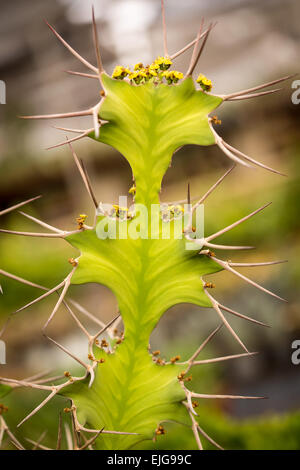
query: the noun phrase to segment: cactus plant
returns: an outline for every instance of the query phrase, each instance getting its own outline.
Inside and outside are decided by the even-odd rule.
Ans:
[[[201,237],[194,233],[193,217],[197,209],[231,171],[231,167],[199,201],[192,205],[188,187],[182,237],[175,235],[176,217],[160,220],[154,231],[151,225],[150,208],[158,206],[162,181],[175,152],[187,143],[205,146],[217,145],[234,163],[249,167],[256,165],[276,173],[280,172],[254,160],[225,142],[217,133],[214,126],[219,120],[212,114],[223,102],[248,99],[277,91],[257,91],[290,78],[286,77],[229,95],[211,94],[212,82],[201,73],[194,83],[192,76],[214,24],[210,24],[205,31],[203,21],[196,38],[181,50],[171,56],[168,51],[163,0],[162,12],[164,39],[164,55],[157,58],[149,67],[139,63],[132,69],[117,65],[111,77],[103,69],[95,19],[93,13],[93,36],[97,62],[96,67],[83,58],[49,25],[55,35],[92,73],[70,72],[98,80],[101,87],[101,99],[97,104],[84,111],[42,116],[25,116],[32,119],[71,118],[75,116],[92,116],[94,127],[81,131],[75,130],[79,135],[58,145],[69,145],[76,164],[96,211],[93,226],[87,226],[85,214],[79,214],[77,230],[62,231],[29,216],[34,221],[48,229],[49,233],[12,232],[1,228],[1,232],[36,237],[62,238],[78,250],[78,258],[69,260],[73,267],[68,276],[58,285],[50,289],[19,278],[1,269],[0,273],[45,291],[42,295],[23,307],[19,311],[54,293],[59,293],[59,298],[43,329],[44,335],[59,348],[78,362],[84,369],[83,376],[76,377],[70,372],[65,372],[65,380],[46,379],[18,380],[0,377],[0,390],[2,394],[19,387],[28,387],[43,390],[48,393],[43,402],[23,419],[20,425],[36,413],[57,394],[72,400],[67,410],[71,415],[76,449],[94,448],[101,449],[128,449],[143,441],[164,433],[164,422],[173,421],[189,426],[193,431],[198,447],[202,449],[201,436],[219,446],[201,427],[201,416],[196,415],[196,399],[253,399],[261,397],[201,394],[192,390],[190,384],[190,370],[204,362],[197,359],[200,352],[224,324],[244,351],[240,354],[207,360],[215,362],[252,355],[224,315],[224,311],[252,322],[264,324],[221,304],[210,293],[211,283],[205,281],[205,276],[226,269],[252,285],[278,299],[282,299],[237,271],[236,267],[274,264],[281,261],[265,263],[235,263],[221,259],[214,251],[249,249],[244,246],[225,246],[213,242],[216,238],[263,210],[268,204],[213,234]],[[213,307],[221,323],[199,347],[188,361],[181,362],[178,355],[166,362],[159,357],[159,351],[151,352],[150,335],[164,313],[171,307],[181,303],[191,303],[203,307]],[[123,155],[133,171],[133,186],[129,191],[134,197],[133,211],[119,205],[110,213],[98,203],[83,162],[79,160],[72,146],[72,142],[87,137],[111,146]],[[116,296],[119,308],[117,316],[95,334],[91,334],[77,317],[73,309],[81,306],[66,297],[69,286],[92,282],[107,286]],[[57,313],[60,306],[64,306],[87,339],[86,361],[82,360],[62,345],[47,336],[46,328]],[[172,69],[174,59],[194,46],[189,68],[185,74]],[[23,448],[0,415],[1,432],[7,431],[16,447]],[[115,237],[101,236],[99,228],[108,227],[112,221],[115,225]],[[115,337],[112,333],[121,318],[124,324],[124,334]],[[182,206],[168,205],[166,210],[169,215],[175,210],[183,212]],[[148,210],[147,217],[139,218],[137,208],[142,206]],[[163,230],[167,225],[170,230],[170,237],[163,237]],[[109,333],[110,340],[103,337],[103,333]],[[141,236],[131,236],[140,232]]]

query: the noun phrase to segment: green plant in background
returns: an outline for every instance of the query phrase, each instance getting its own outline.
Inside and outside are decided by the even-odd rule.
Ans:
[[[89,116],[93,117],[93,128],[82,131],[60,128],[80,134],[58,145],[69,144],[76,164],[96,210],[93,225],[88,227],[85,214],[78,215],[77,229],[70,232],[60,230],[25,214],[37,223],[50,230],[50,233],[13,232],[2,228],[1,232],[37,237],[63,238],[80,252],[79,257],[70,260],[72,268],[68,276],[51,290],[1,270],[1,274],[44,290],[44,294],[17,311],[20,311],[53,293],[58,293],[59,298],[43,329],[43,334],[53,343],[78,362],[84,369],[83,375],[76,377],[68,370],[62,377],[46,378],[36,377],[22,381],[5,378],[0,378],[0,393],[7,393],[15,388],[26,387],[47,391],[46,399],[22,420],[20,425],[36,413],[56,395],[68,398],[72,404],[64,410],[70,413],[73,427],[75,448],[126,449],[165,433],[164,422],[173,421],[191,427],[200,450],[202,446],[200,435],[219,447],[201,428],[201,418],[196,412],[199,399],[253,399],[262,397],[229,396],[198,393],[192,390],[190,370],[204,362],[197,360],[198,355],[224,324],[243,349],[243,353],[204,361],[215,362],[252,355],[224,316],[224,311],[252,322],[262,324],[219,303],[209,292],[214,285],[204,280],[206,276],[225,269],[276,298],[283,299],[236,271],[236,267],[265,265],[278,263],[236,263],[222,260],[212,250],[235,250],[252,248],[239,246],[226,246],[214,243],[215,239],[264,209],[268,204],[215,233],[205,237],[198,237],[193,224],[197,209],[231,171],[232,166],[199,201],[192,205],[188,187],[187,209],[178,204],[169,204],[154,230],[150,213],[151,207],[158,207],[162,181],[174,154],[179,148],[187,144],[207,146],[216,144],[233,162],[249,167],[254,164],[274,172],[278,172],[254,160],[225,142],[216,132],[213,126],[219,123],[217,116],[208,116],[225,101],[236,101],[272,93],[277,90],[258,92],[256,91],[290,78],[285,77],[263,85],[228,95],[211,94],[212,82],[201,73],[194,84],[192,76],[213,25],[204,30],[203,20],[197,38],[172,56],[168,52],[163,1],[162,10],[164,37],[164,57],[159,57],[150,65],[136,64],[133,69],[117,66],[110,77],[103,69],[94,15],[93,20],[93,32],[97,63],[97,68],[85,60],[50,26],[57,38],[83,63],[92,70],[92,74],[73,73],[99,80],[101,87],[101,99],[95,106],[80,112],[42,116],[32,116],[27,118],[59,118]],[[160,357],[159,351],[152,351],[149,342],[150,335],[164,313],[171,307],[181,303],[189,303],[214,308],[221,323],[186,362],[180,362],[180,356],[173,356],[168,363]],[[133,175],[133,185],[129,191],[134,201],[133,210],[116,204],[110,213],[97,201],[84,165],[74,152],[71,143],[86,136],[111,146],[120,152],[130,164]],[[89,332],[74,313],[73,307],[86,314],[84,309],[66,295],[70,284],[86,284],[91,282],[105,285],[110,288],[117,298],[119,309],[117,316],[107,325],[100,323],[101,329],[93,335]],[[82,360],[46,334],[46,329],[62,304],[87,338],[86,360]],[[193,46],[194,48],[189,68],[185,74],[171,69],[174,59]],[[0,436],[6,431],[17,448],[24,448],[7,427],[4,417],[0,416]],[[115,237],[100,237],[102,227],[109,228],[113,221],[116,230]],[[176,232],[176,216],[184,212],[183,236]],[[143,218],[139,211],[140,206],[148,209],[148,215]],[[125,333],[121,333],[119,324],[122,318]],[[166,226],[170,232],[170,238],[164,237]],[[59,444],[61,437],[61,425],[59,431]],[[0,414],[5,411],[4,404]]]

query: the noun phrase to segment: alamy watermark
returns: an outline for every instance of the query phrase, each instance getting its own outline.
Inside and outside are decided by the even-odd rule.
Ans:
[[[2,80],[0,80],[0,104],[6,104],[6,85],[4,81]]]
[[[6,345],[4,341],[0,340],[0,365],[5,365],[6,363]]]
[[[97,213],[101,218],[97,225],[96,232],[99,239],[149,239],[153,240],[160,239],[164,240],[171,239],[173,240],[186,239],[186,249],[190,250],[201,249],[201,242],[204,236],[204,204],[197,205],[193,208],[191,204],[177,205],[173,205],[165,203],[157,204],[151,204],[148,208],[145,204],[132,204],[128,209],[127,196],[119,196],[119,205],[105,204],[100,203]],[[197,238],[197,245],[192,241]]]
[[[294,80],[291,85],[292,88],[296,90],[292,93],[291,99],[293,104],[298,105],[300,102],[300,80]]]
[[[300,340],[294,340],[292,343],[291,348],[295,350],[292,354],[291,356],[291,360],[294,365],[299,365],[300,363]]]

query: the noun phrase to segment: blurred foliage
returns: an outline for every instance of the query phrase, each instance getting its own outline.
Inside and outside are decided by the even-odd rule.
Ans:
[[[202,429],[220,445],[225,449],[238,450],[296,450],[300,449],[300,412],[290,413],[291,414],[268,416],[263,418],[240,421],[231,418],[213,410],[206,411],[202,409],[199,419],[199,423]],[[185,450],[196,450],[197,448],[192,431],[188,431],[181,426],[173,424],[166,425],[167,433],[163,436],[159,436],[155,443],[144,443],[139,446],[139,449],[165,449],[170,450],[179,448]],[[201,438],[204,449],[214,449],[214,447],[203,438]]]

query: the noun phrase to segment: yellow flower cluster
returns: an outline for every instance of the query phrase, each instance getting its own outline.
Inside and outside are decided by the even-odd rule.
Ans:
[[[197,83],[199,83],[201,87],[204,91],[208,91],[210,92],[212,88],[212,81],[206,77],[202,74],[200,74],[197,79]]]
[[[120,66],[116,66],[113,72],[112,77],[112,78],[119,79],[123,79],[128,75],[131,73],[130,69]]]
[[[160,56],[150,65],[145,66],[141,63],[137,63],[134,67],[134,72],[127,68],[120,66],[116,66],[113,72],[112,78],[123,80],[126,76],[127,77],[136,84],[144,83],[152,79],[157,79],[159,83],[165,78],[168,84],[176,83],[183,78],[183,73],[176,71],[168,71],[173,62],[167,57],[162,57]]]
[[[183,79],[183,73],[176,71],[166,71],[162,73],[162,77],[166,78],[168,84],[177,83],[179,80]]]

